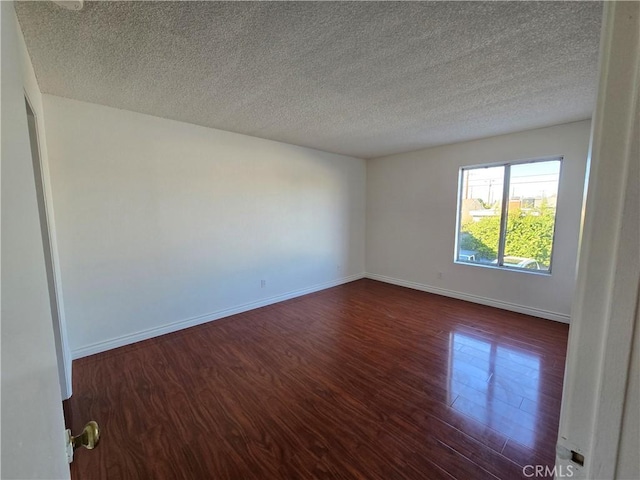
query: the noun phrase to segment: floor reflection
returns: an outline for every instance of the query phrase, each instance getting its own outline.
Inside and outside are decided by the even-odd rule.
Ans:
[[[535,445],[541,369],[541,358],[536,353],[484,338],[472,333],[456,331],[450,334],[448,383],[450,404],[453,409],[470,417],[522,444],[531,447]]]

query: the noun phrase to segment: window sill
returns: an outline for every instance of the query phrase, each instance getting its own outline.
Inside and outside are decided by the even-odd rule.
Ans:
[[[493,270],[507,271],[512,272],[522,273],[546,277],[551,277],[552,274],[551,271],[538,270],[524,269],[516,267],[509,267],[490,264],[486,264],[454,260],[455,264],[468,266],[485,268]]]

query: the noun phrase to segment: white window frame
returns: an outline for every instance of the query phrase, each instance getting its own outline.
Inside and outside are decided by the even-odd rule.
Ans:
[[[555,254],[555,247],[557,220],[557,209],[554,224],[551,255],[548,270],[535,270],[504,265],[504,251],[506,240],[506,230],[508,218],[509,193],[510,189],[510,170],[512,166],[526,164],[559,161],[560,165],[558,179],[557,204],[560,205],[560,189],[562,177],[564,156],[559,154],[553,156],[502,162],[463,166],[459,168],[458,188],[457,199],[454,263],[462,265],[519,272],[537,275],[551,276],[552,272],[553,259]],[[502,200],[497,264],[485,264],[459,260],[459,247],[461,220],[462,197],[464,177],[464,171],[491,167],[504,167]]]

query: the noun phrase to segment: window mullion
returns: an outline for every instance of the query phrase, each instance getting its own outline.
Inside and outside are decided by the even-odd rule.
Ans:
[[[503,267],[504,259],[504,254],[506,239],[506,234],[508,218],[509,191],[510,189],[510,166],[508,163],[504,168],[502,204],[501,213],[500,232],[498,250],[498,265]]]

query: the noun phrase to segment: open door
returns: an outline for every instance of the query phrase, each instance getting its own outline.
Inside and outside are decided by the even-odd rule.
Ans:
[[[48,288],[50,309],[53,323],[53,327],[58,367],[58,373],[62,400],[67,399],[72,395],[71,372],[71,357],[68,345],[60,292],[55,255],[52,243],[51,213],[50,201],[47,194],[44,180],[42,160],[40,150],[36,116],[27,96],[25,96],[25,103],[29,137],[35,184],[41,234]]]

